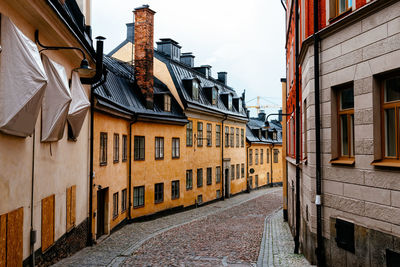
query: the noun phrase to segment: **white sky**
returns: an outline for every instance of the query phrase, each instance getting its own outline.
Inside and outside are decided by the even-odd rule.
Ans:
[[[219,71],[228,71],[228,85],[234,88],[239,96],[246,88],[246,99],[247,105],[256,105],[256,100],[248,101],[261,95],[261,105],[276,104],[282,106],[280,78],[285,77],[285,51],[284,47],[285,33],[285,15],[280,0],[148,0],[141,1],[122,0],[92,0],[92,28],[94,37],[100,35],[106,37],[105,46],[106,54],[126,39],[126,28],[125,24],[133,21],[133,9],[144,4],[149,4],[151,9],[155,11],[155,42],[162,38],[172,38],[182,46],[181,52],[192,52],[195,56],[195,66],[206,65],[212,65],[212,76],[216,78]],[[274,112],[278,109],[266,109],[267,114]],[[250,113],[255,116],[256,112],[253,108]]]

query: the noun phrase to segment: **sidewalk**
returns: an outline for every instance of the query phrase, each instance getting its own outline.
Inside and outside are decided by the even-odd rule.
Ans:
[[[302,267],[311,266],[301,253],[298,255],[293,253],[294,249],[294,241],[287,223],[283,221],[283,214],[282,209],[266,217],[262,243],[260,249],[260,253],[258,259],[257,266],[262,267],[260,266],[291,267]]]

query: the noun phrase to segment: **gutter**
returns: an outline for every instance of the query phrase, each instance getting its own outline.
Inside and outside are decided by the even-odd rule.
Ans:
[[[222,200],[225,200],[225,192],[224,188],[225,184],[224,181],[226,177],[225,178],[224,160],[224,140],[225,136],[224,125],[224,121],[226,121],[228,115],[225,115],[224,119],[221,122],[221,131],[222,135],[221,140],[221,177],[222,195]]]
[[[132,167],[132,125],[138,121],[136,116],[129,124],[129,170],[128,179],[129,191],[128,189],[129,195],[128,216],[128,220],[131,220],[131,212],[132,202],[131,198],[132,194],[131,182],[132,177],[131,173]]]
[[[296,228],[294,240],[295,244],[294,253],[297,254],[299,253],[299,246],[300,224],[300,207],[301,209],[300,200],[300,147],[300,101],[299,96],[300,92],[299,69],[299,12],[299,0],[295,0],[295,81],[295,97],[296,101],[295,112],[295,119],[296,139],[295,143],[296,157]],[[315,3],[318,0],[314,0]]]
[[[325,259],[323,242],[322,229],[322,213],[321,198],[322,190],[321,163],[321,150],[320,146],[321,142],[320,129],[321,125],[320,120],[320,79],[319,44],[319,22],[318,5],[318,1],[314,1],[314,32],[313,36],[314,42],[314,77],[315,109],[315,123],[316,145],[316,197],[315,201],[317,212],[317,247],[315,251],[317,258],[317,266],[321,267],[325,266]]]

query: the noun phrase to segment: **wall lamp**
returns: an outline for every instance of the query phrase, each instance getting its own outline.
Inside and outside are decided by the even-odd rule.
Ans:
[[[39,32],[37,29],[35,32],[35,41],[39,46],[43,48],[38,52],[41,52],[45,50],[77,50],[81,52],[82,54],[83,59],[82,60],[79,68],[73,69],[76,71],[82,76],[88,76],[92,75],[97,71],[91,68],[90,68],[89,64],[86,58],[86,56],[84,52],[81,48],[77,47],[73,47],[53,46],[46,46],[39,42]]]

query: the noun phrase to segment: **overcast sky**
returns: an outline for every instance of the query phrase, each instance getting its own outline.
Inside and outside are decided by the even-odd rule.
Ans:
[[[285,76],[285,51],[284,47],[285,33],[285,14],[279,0],[152,0],[135,1],[129,0],[92,0],[92,20],[93,36],[101,35],[107,38],[105,45],[105,52],[108,53],[126,38],[126,28],[125,24],[133,21],[133,9],[144,4],[149,4],[151,9],[155,11],[155,42],[162,38],[172,38],[182,46],[181,52],[192,52],[195,56],[195,66],[206,65],[212,65],[212,76],[217,78],[217,71],[228,71],[228,83],[239,95],[246,89],[246,99],[247,105],[256,105],[256,100],[250,101],[258,96],[262,96],[261,105],[270,105],[274,103],[281,106],[281,88],[280,79]],[[267,113],[274,112],[278,109],[266,109]],[[252,115],[257,114],[253,108]]]

